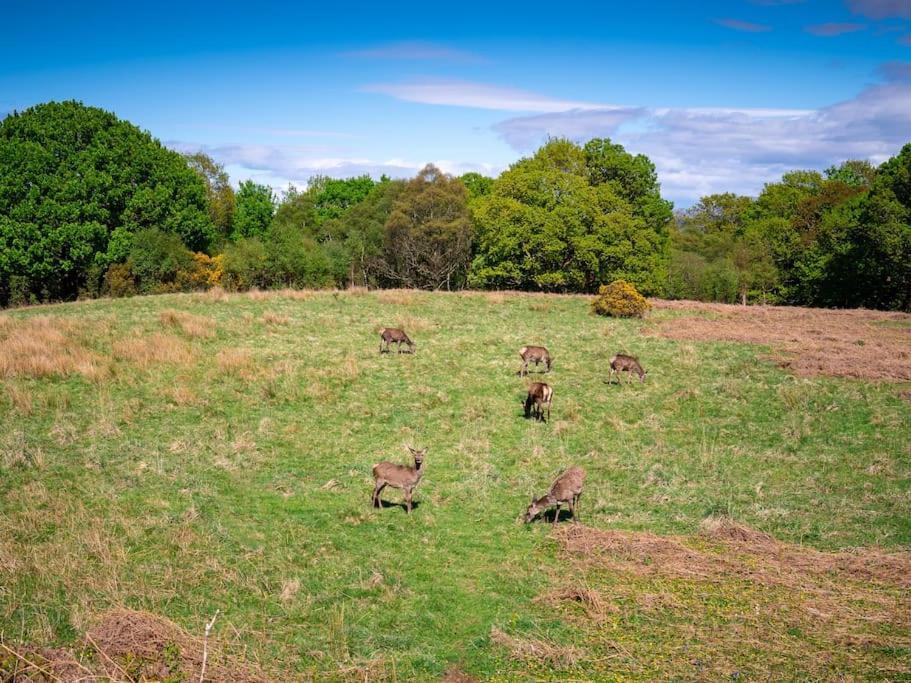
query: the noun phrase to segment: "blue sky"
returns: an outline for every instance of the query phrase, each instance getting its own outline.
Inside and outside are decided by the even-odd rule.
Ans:
[[[709,191],[755,192],[789,168],[822,168],[846,158],[886,159],[911,139],[911,0],[733,0],[700,2],[502,3],[358,3],[285,6],[279,3],[40,3],[0,1],[0,113],[46,101],[75,98],[126,117],[177,150],[202,149],[226,165],[235,182],[249,177],[282,188],[290,182],[302,187],[314,173],[344,176],[365,172],[407,177],[430,161],[453,173],[475,170],[494,175],[553,134],[579,139],[606,135],[655,160],[665,195],[683,207]]]

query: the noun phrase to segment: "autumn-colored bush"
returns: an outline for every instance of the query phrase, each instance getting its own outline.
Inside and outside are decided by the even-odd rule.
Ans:
[[[123,297],[132,296],[138,293],[134,276],[129,265],[125,263],[113,263],[105,273],[102,291],[105,295],[113,297]]]
[[[601,285],[598,294],[592,302],[592,309],[595,314],[616,317],[642,317],[650,307],[649,303],[636,289],[632,284],[622,280],[617,280],[607,285]]]
[[[220,254],[215,256],[209,256],[203,253],[194,253],[190,267],[179,271],[177,275],[177,282],[181,290],[202,290],[221,285],[224,272],[224,256]]]

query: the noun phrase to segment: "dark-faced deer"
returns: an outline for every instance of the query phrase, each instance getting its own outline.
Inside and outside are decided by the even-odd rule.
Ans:
[[[422,478],[423,470],[423,463],[427,450],[426,448],[418,450],[409,446],[408,449],[414,457],[414,466],[410,467],[386,461],[373,465],[373,474],[375,481],[375,486],[372,498],[373,507],[381,507],[380,494],[386,485],[403,490],[406,506],[406,512],[410,514],[412,507],[412,498],[414,490]]]
[[[522,359],[522,364],[518,373],[521,377],[527,375],[529,363],[534,363],[536,367],[541,363],[545,364],[547,373],[551,370],[552,362],[552,358],[546,348],[541,346],[523,346],[519,352]]]
[[[549,507],[555,505],[556,509],[554,516],[553,523],[557,521],[559,517],[560,508],[563,503],[568,503],[574,522],[578,521],[576,510],[583,488],[585,477],[585,470],[579,467],[570,467],[559,476],[553,483],[548,493],[540,498],[532,497],[532,501],[528,507],[524,516],[524,522],[529,523]]]
[[[523,404],[526,419],[533,416],[538,420],[545,421],[544,416],[544,411],[546,407],[548,421],[550,418],[553,390],[548,384],[540,382],[533,382],[528,388],[526,399]]]
[[[416,345],[407,335],[403,330],[395,328],[383,328],[380,333],[381,338],[380,347],[380,353],[389,352],[390,343],[396,343],[398,352],[402,353],[401,344],[406,344],[409,348],[409,353],[414,353]]]
[[[618,377],[618,383],[622,383],[621,372],[628,372],[628,383],[632,382],[632,373],[638,374],[640,382],[643,382],[647,371],[644,371],[637,358],[623,354],[616,354],[610,361],[611,372],[608,383],[612,383],[615,372]]]

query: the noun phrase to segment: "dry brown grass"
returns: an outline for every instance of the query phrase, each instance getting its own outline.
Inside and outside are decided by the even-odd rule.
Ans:
[[[236,376],[249,381],[255,379],[258,375],[258,365],[251,351],[243,348],[231,348],[220,351],[216,356],[216,361],[219,369],[222,373]]]
[[[12,382],[6,382],[4,385],[5,392],[11,406],[15,411],[24,416],[28,416],[32,414],[33,406],[32,396],[28,389],[17,385]]]
[[[677,301],[652,300],[654,308],[690,312],[694,315],[683,315],[659,322],[655,331],[658,335],[673,339],[745,342],[770,346],[775,350],[775,362],[799,375],[824,375],[887,380],[911,380],[911,314],[865,310],[836,310],[790,307],[744,306]]]
[[[214,338],[216,333],[216,321],[210,317],[196,315],[183,311],[179,311],[172,309],[168,309],[161,312],[159,318],[162,324],[168,326],[180,329],[186,336],[197,338]]]
[[[68,683],[91,680],[124,681],[200,680],[202,668],[203,638],[190,634],[175,624],[159,616],[146,612],[117,608],[102,615],[85,634],[83,645],[75,651],[60,649],[41,649],[3,644],[0,654],[0,673],[2,680],[19,681],[57,681]],[[215,638],[209,636],[204,681],[229,681],[241,683],[264,683],[271,679],[258,666],[225,654]]]
[[[137,330],[130,335],[114,343],[112,348],[114,357],[120,360],[125,360],[133,363],[141,368],[146,369],[156,363],[179,365],[186,365],[191,363],[194,358],[193,351],[187,343],[174,335],[160,332],[155,332],[147,337]]]
[[[572,666],[582,659],[582,653],[578,648],[571,646],[561,646],[550,641],[542,639],[519,638],[508,634],[494,626],[491,630],[490,635],[491,642],[508,650],[511,658],[519,661],[545,664],[557,668],[567,668]]]
[[[417,302],[417,295],[414,290],[396,289],[386,289],[377,291],[376,296],[377,301],[381,303],[407,306],[412,305]]]
[[[53,316],[43,315],[14,320],[4,317],[5,322],[0,329],[0,377],[24,377],[29,378],[62,377],[80,375],[91,381],[101,380],[108,376],[109,368],[104,359],[87,348],[80,337],[82,330],[75,321]]]
[[[290,319],[287,315],[280,314],[273,311],[265,311],[260,318],[261,322],[267,325],[287,325]]]

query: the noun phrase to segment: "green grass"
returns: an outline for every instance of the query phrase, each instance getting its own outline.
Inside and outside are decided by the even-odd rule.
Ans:
[[[692,535],[706,516],[723,514],[787,541],[826,550],[871,546],[907,550],[911,545],[911,407],[890,384],[792,376],[757,357],[763,349],[739,344],[677,342],[643,334],[643,322],[593,318],[583,296],[315,293],[311,298],[179,295],[80,303],[7,312],[14,321],[39,314],[78,321],[80,340],[111,363],[111,375],[94,383],[79,377],[5,379],[0,399],[0,626],[5,638],[41,644],[73,644],[93,616],[115,604],[161,613],[196,634],[218,608],[217,636],[268,666],[300,676],[349,676],[434,680],[452,665],[482,679],[567,678],[557,665],[513,658],[490,640],[491,629],[564,645],[576,643],[588,653],[571,666],[578,678],[620,676],[600,637],[624,635],[622,676],[647,680],[671,669],[682,679],[745,666],[762,646],[746,644],[713,670],[711,643],[686,631],[687,618],[699,613],[706,632],[750,611],[749,592],[738,583],[708,587],[668,581],[660,589],[675,595],[680,608],[646,612],[623,609],[606,624],[587,628],[567,609],[551,609],[533,598],[559,584],[565,562],[545,525],[517,522],[531,495],[544,493],[557,472],[574,463],[589,472],[579,514],[590,527]],[[430,448],[412,516],[397,507],[371,510],[371,465],[382,459],[409,462],[404,444]],[[518,347],[543,342],[555,356],[553,418],[545,425],[523,419]],[[110,357],[113,344],[133,333],[170,332],[184,339],[194,353],[190,364],[152,363],[147,369]],[[907,623],[894,625],[890,649],[835,660],[837,672],[872,678],[872,662],[906,660],[909,631]],[[788,636],[796,645],[771,671],[781,678],[802,678],[816,671],[806,656],[838,645],[815,645],[798,630]],[[637,354],[649,373],[645,384],[607,385],[608,359],[620,350]],[[587,578],[619,601],[656,590],[652,582],[595,571]],[[158,318],[168,308],[213,318],[215,337],[190,339]],[[418,344],[416,355],[379,354],[377,329],[401,324]],[[219,351],[247,349],[250,360],[233,369],[218,360]],[[266,310],[289,317],[286,325],[260,321]],[[653,654],[664,652],[690,668],[683,672]],[[398,503],[401,492],[385,490],[384,498]]]

